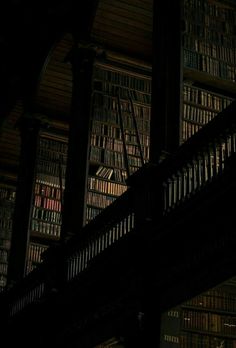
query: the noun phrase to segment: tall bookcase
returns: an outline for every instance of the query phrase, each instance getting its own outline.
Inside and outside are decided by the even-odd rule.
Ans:
[[[236,19],[236,5],[233,1],[201,0],[183,0],[183,20],[184,24],[183,41],[184,86],[183,87],[183,128],[182,137],[184,142],[205,124],[215,117],[217,113],[230,104],[235,97],[236,91],[235,81],[236,79],[236,35],[235,31]]]
[[[29,228],[30,228],[29,234],[30,236],[27,259],[27,273],[31,271],[36,265],[42,261],[42,254],[51,244],[59,241],[61,234],[61,218],[63,203],[63,194],[65,186],[65,176],[67,153],[67,140],[66,136],[62,137],[52,133],[41,132],[39,136],[39,140],[37,152],[36,172],[33,185],[34,189],[32,197],[32,205]]]
[[[14,210],[15,197],[16,191],[16,186],[10,185],[3,183],[5,184],[0,184],[0,292],[4,289],[7,283],[7,277],[8,265],[9,253],[11,245],[12,225]]]
[[[151,82],[150,69],[143,70],[120,64],[96,61],[93,67],[91,124],[89,150],[89,167],[87,180],[86,213],[86,224],[90,221],[127,189],[126,178],[138,169],[149,158],[151,97]],[[29,242],[27,260],[27,274],[42,260],[42,253],[53,243],[57,243],[60,239],[61,235],[63,200],[65,185],[66,168],[68,151],[68,133],[59,136],[54,132],[39,131],[39,141],[37,147],[35,175],[33,186],[32,205],[29,220]]]
[[[182,37],[183,66],[182,115],[182,143],[188,139],[202,127],[213,119],[219,112],[225,108],[235,99],[236,91],[236,2],[231,0],[182,0],[182,17],[184,26]],[[236,317],[235,313],[236,293],[236,283],[234,278],[222,284],[209,290],[163,313],[162,319],[160,348],[178,347],[185,348],[236,348]]]
[[[211,90],[201,87],[194,86],[192,83],[185,82],[183,86],[183,129],[182,138],[184,142],[189,138],[206,124],[210,121],[221,111],[225,108],[233,101],[232,97],[222,94],[214,92]]]
[[[89,159],[90,163],[88,181],[87,208],[87,222],[96,216],[101,210],[109,205],[115,198],[123,193],[126,189],[126,178],[134,172],[146,162],[149,158],[150,130],[151,96],[151,79],[150,68],[144,71],[138,70],[133,67],[121,66],[117,64],[96,62],[94,66],[92,123],[91,136]]]

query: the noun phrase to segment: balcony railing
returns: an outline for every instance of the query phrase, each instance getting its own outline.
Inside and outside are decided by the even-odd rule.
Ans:
[[[225,173],[231,160],[235,156],[236,150],[236,101],[188,140],[174,153],[157,165],[147,164],[129,178],[128,183],[129,189],[72,238],[64,244],[49,250],[47,257],[40,265],[20,282],[1,294],[3,300],[7,305],[7,314],[10,318],[23,310],[30,304],[41,301],[54,291],[58,290],[79,277],[88,267],[93,260],[106,249],[129,234],[142,232],[142,226],[147,223],[154,225],[158,228],[158,224],[176,208],[188,200]]]

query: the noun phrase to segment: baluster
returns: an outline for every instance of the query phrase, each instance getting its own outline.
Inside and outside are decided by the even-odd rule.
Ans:
[[[229,158],[233,153],[232,142],[232,135],[231,133],[228,137],[227,141],[228,143],[228,149],[229,153],[228,151]]]
[[[112,231],[112,243],[114,243],[116,234],[116,226],[113,226]]]
[[[201,167],[202,167],[201,163],[201,159],[199,155],[198,154],[197,161],[196,176],[196,181],[197,189],[199,190],[201,186]]]
[[[222,173],[223,167],[223,156],[222,145],[221,140],[218,146],[219,162],[219,173]]]
[[[225,147],[224,152],[224,162],[227,161],[228,157],[230,156],[229,145],[229,138],[227,137],[225,137],[224,146],[225,144],[224,149]]]
[[[168,205],[168,186],[166,182],[164,182],[163,185],[163,195],[164,201],[164,205],[163,209],[164,207],[164,212],[167,211]]]
[[[91,239],[90,249],[91,247],[90,251],[90,255],[91,259],[94,258],[94,238]]]
[[[236,134],[234,133],[232,134],[231,135],[231,145],[232,143],[231,147],[234,154],[236,151]]]
[[[186,174],[184,170],[186,169],[183,169],[181,175],[181,200],[184,200],[186,193]]]
[[[218,171],[217,168],[217,150],[215,142],[212,144],[212,148],[213,164],[213,169],[212,167],[213,173],[212,172],[213,178],[216,177]]]
[[[191,172],[191,184],[192,188],[191,193],[194,193],[197,187],[197,178],[196,180],[197,172],[197,163],[196,159],[193,159],[191,169],[192,169]]]
[[[201,185],[205,184],[205,183],[207,179],[206,166],[206,162],[205,153],[202,154],[201,163],[202,166],[201,171]]]
[[[96,239],[96,255],[100,254],[99,253],[99,235]]]
[[[103,233],[101,233],[99,239],[100,237],[100,252],[102,252],[104,250],[103,245]]]
[[[179,170],[177,173],[177,197],[178,203],[181,199],[181,195],[182,179],[181,173]]]
[[[75,277],[75,276],[78,272],[77,265],[77,260],[78,256],[77,253],[73,255],[72,258],[71,262],[72,266],[71,279]]]
[[[81,256],[80,254],[81,260],[81,267],[80,272],[82,272],[84,268],[84,251],[82,248],[81,252]]]
[[[212,157],[210,145],[207,150],[207,162],[206,160],[207,164],[206,162],[207,166],[207,180],[210,181],[211,181],[212,177]]]
[[[91,240],[89,240],[88,245],[87,249],[88,247],[88,252],[87,261],[89,262],[91,259],[91,244],[92,244]]]
[[[186,167],[186,175],[185,173],[186,179],[186,196],[187,198],[190,194],[191,190],[191,185],[190,180],[191,180],[190,176],[191,178],[190,173],[190,167],[189,162]]]
[[[82,271],[82,253],[80,249],[79,254],[79,265],[78,269],[79,273]]]
[[[119,234],[118,239],[122,238],[123,234],[123,218],[119,223]]]
[[[100,237],[101,241],[101,247],[100,251],[102,252],[105,248],[105,241],[104,236],[105,238],[104,233],[104,231],[101,231]]]
[[[66,260],[67,264],[67,277],[66,278],[68,282],[71,278],[71,258],[70,258]]]
[[[170,180],[170,185],[171,193],[170,191],[171,197],[171,208],[173,208],[174,204],[175,206],[176,200],[176,187],[175,189],[176,184],[175,180],[175,176],[173,174],[171,181]]]
[[[109,247],[112,243],[113,233],[113,229],[112,225],[109,229]]]

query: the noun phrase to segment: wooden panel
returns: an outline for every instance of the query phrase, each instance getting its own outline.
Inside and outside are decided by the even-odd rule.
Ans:
[[[4,121],[3,125],[1,129],[0,138],[0,173],[4,172],[6,168],[17,168],[19,163],[20,143],[20,135],[19,131],[16,126],[16,124],[23,112],[23,106],[21,102],[18,102],[12,110]]]
[[[41,78],[36,96],[35,101],[38,106],[48,110],[48,111],[52,110],[54,113],[58,111],[59,114],[68,114],[70,110],[72,87],[72,81],[71,68],[70,63],[66,62],[66,58],[72,46],[72,37],[69,35],[65,35],[62,40],[57,43],[50,54],[42,72]]]
[[[122,53],[129,54],[134,54],[140,57],[145,57],[150,58],[152,50],[152,1],[148,0],[144,1],[137,1],[133,0],[125,1],[113,0],[115,1],[101,0],[99,3],[92,30],[92,38],[100,44],[112,49],[116,49]]]

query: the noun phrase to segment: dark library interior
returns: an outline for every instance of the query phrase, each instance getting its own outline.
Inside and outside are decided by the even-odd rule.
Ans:
[[[236,348],[236,238],[235,234],[236,104],[236,0],[89,0],[82,2],[71,0],[9,0],[1,5],[0,36],[2,51],[0,62],[0,329],[2,343],[26,347],[133,348]]]

